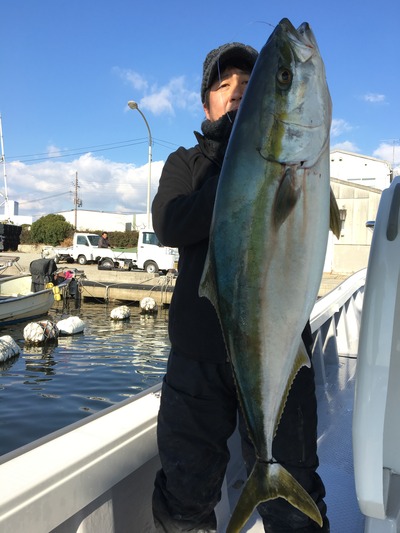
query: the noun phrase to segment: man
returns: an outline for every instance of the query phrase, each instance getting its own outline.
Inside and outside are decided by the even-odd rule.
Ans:
[[[220,498],[220,491],[229,457],[227,441],[236,427],[238,403],[230,365],[216,313],[208,299],[198,297],[198,289],[207,251],[213,208],[220,170],[234,120],[258,54],[252,47],[239,43],[228,43],[210,52],[204,62],[201,96],[206,119],[202,125],[203,136],[195,132],[198,144],[190,149],[179,148],[166,161],[152,208],[154,229],[162,244],[180,248],[179,272],[170,308],[169,327],[171,350],[163,385],[158,424],[158,443],[162,469],[157,473],[153,498],[153,512],[157,530],[170,533],[183,531],[215,533],[217,527],[214,509]],[[323,529],[282,499],[273,500],[259,506],[266,532],[295,532],[329,531],[324,498],[324,487],[316,471],[318,460],[316,453],[316,402],[313,370],[304,367],[299,373],[292,388],[274,443],[273,456],[286,467],[314,498],[325,520]],[[243,453],[248,470],[254,462],[254,451],[243,424],[239,424],[242,437]],[[307,347],[312,340],[309,325],[302,335]]]
[[[107,232],[103,232],[99,240],[98,245],[99,248],[110,248],[110,244],[108,240],[108,236]]]

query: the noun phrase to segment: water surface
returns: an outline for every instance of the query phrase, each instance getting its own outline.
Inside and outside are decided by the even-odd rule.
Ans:
[[[58,343],[41,346],[28,346],[23,339],[23,328],[29,321],[17,325],[0,327],[0,336],[7,334],[12,336],[22,350],[21,355],[0,365],[0,455],[8,452],[131,396],[161,381],[165,370],[169,349],[167,326],[168,310],[160,310],[155,316],[141,315],[139,307],[131,307],[131,318],[126,321],[114,321],[110,319],[110,312],[116,305],[83,302],[78,310],[70,303],[70,309],[62,309],[62,302],[57,302],[47,317],[55,321],[72,314],[80,316],[86,323],[84,334],[58,338]]]

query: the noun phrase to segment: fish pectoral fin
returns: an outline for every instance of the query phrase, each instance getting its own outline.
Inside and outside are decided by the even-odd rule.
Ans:
[[[273,208],[273,222],[276,229],[280,227],[290,214],[296,205],[301,193],[301,187],[296,187],[296,172],[295,167],[287,167],[276,193]]]
[[[319,510],[315,502],[302,486],[298,482],[283,466],[278,463],[266,463],[256,462],[256,463],[244,488],[228,525],[226,533],[239,533],[246,523],[256,507],[260,503],[279,498],[283,498],[296,508],[322,527],[323,521]]]
[[[337,202],[332,189],[330,189],[330,228],[333,233],[338,239],[340,238],[341,226],[340,216],[339,209]]]

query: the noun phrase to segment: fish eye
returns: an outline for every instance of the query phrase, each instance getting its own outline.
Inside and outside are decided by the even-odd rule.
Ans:
[[[277,79],[279,83],[283,85],[287,85],[291,83],[292,79],[293,78],[292,73],[289,69],[285,68],[280,68],[277,74]]]

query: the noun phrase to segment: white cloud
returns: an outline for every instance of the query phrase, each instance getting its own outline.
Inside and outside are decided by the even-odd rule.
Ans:
[[[136,92],[141,92],[143,95],[138,103],[140,108],[151,111],[154,115],[160,115],[165,114],[174,116],[177,109],[185,109],[195,113],[199,112],[201,108],[199,91],[194,91],[189,88],[185,76],[171,78],[169,82],[161,86],[157,84],[150,85],[148,81],[140,74],[131,70],[115,67],[114,70],[125,82],[132,85]]]
[[[10,200],[20,202],[19,214],[37,217],[54,212],[69,210],[74,208],[74,192],[76,171],[78,174],[78,197],[82,200],[84,209],[88,209],[119,212],[141,213],[146,212],[148,175],[148,168],[147,164],[140,167],[125,163],[118,163],[105,159],[95,157],[88,153],[71,162],[49,161],[40,162],[28,165],[17,161],[8,164],[8,195]],[[152,185],[151,198],[155,194],[164,161],[152,162]]]
[[[113,71],[121,78],[126,82],[132,86],[135,90],[142,91],[146,91],[148,87],[148,82],[143,76],[136,72],[129,69],[122,69],[118,67],[114,67]]]
[[[378,147],[373,153],[373,156],[382,159],[386,160],[393,164],[393,160],[395,166],[400,164],[400,146],[399,142],[393,141],[393,143],[382,142]]]
[[[164,112],[171,115],[175,115],[175,109],[185,109],[197,111],[200,109],[200,102],[199,93],[189,90],[186,85],[185,77],[181,76],[170,80],[167,84],[159,88],[156,85],[152,87],[150,94],[145,95],[140,101],[140,107],[149,110],[156,115],[160,115]]]
[[[343,150],[345,151],[358,153],[360,150],[357,146],[357,145],[350,141],[342,141],[344,142],[337,143],[333,145],[331,145],[330,149],[333,150],[335,149],[339,150]]]
[[[380,103],[385,102],[385,95],[381,94],[373,93],[368,93],[364,95],[363,96],[363,100],[367,102],[374,103]]]
[[[48,157],[58,157],[61,155],[61,151],[58,147],[51,144],[47,146],[47,153]]]
[[[337,137],[344,133],[352,130],[352,126],[346,121],[343,119],[332,119],[331,130],[331,136],[333,137]]]

